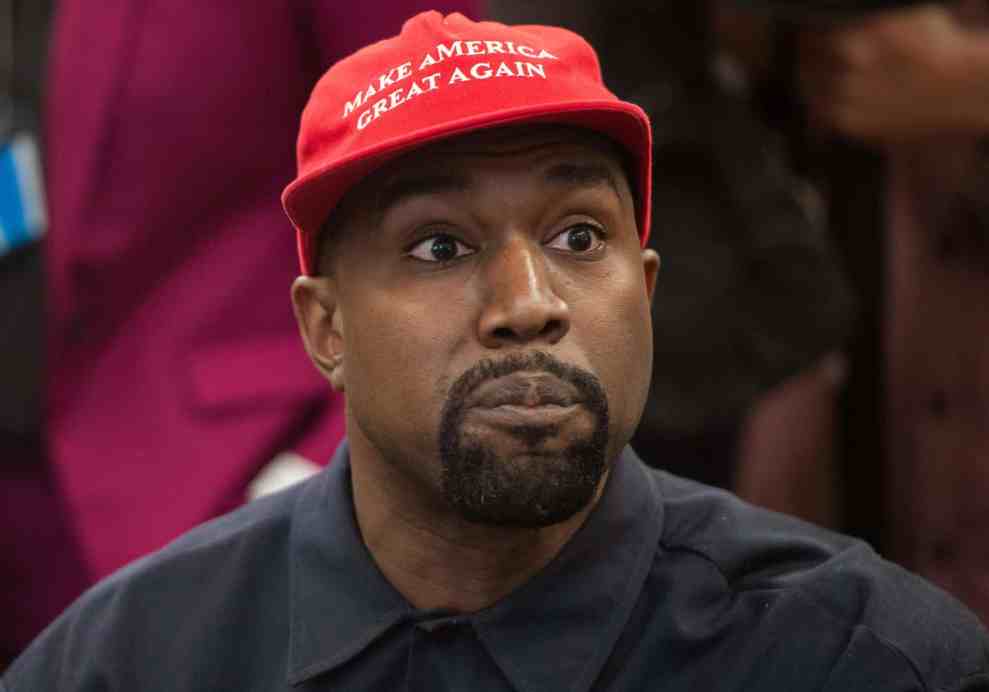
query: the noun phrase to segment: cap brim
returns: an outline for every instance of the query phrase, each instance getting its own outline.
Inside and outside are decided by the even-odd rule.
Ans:
[[[320,227],[347,191],[378,168],[402,154],[440,140],[488,128],[523,123],[557,123],[587,128],[610,137],[630,152],[635,160],[637,180],[633,181],[639,198],[637,220],[640,237],[643,247],[649,235],[651,179],[651,136],[647,115],[638,107],[625,101],[596,101],[556,103],[522,107],[445,122],[437,126],[410,131],[399,136],[352,152],[347,156],[294,181],[286,189],[282,197],[283,205],[298,233],[299,253],[303,274],[314,274],[315,240]]]

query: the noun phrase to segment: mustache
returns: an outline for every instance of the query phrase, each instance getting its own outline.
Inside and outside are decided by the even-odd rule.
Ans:
[[[451,386],[448,393],[448,407],[462,408],[474,392],[489,382],[520,373],[544,373],[570,385],[578,392],[577,399],[587,402],[594,402],[595,407],[606,406],[605,392],[597,377],[588,371],[562,361],[547,352],[536,351],[527,353],[514,353],[500,359],[483,359],[460,375]],[[569,399],[572,395],[562,393],[560,386],[546,381],[540,387],[544,397],[565,405],[564,396]],[[522,392],[513,392],[510,385],[504,394],[510,398],[521,396]]]

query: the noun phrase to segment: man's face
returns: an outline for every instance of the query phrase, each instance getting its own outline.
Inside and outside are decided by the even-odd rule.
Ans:
[[[308,348],[318,364],[342,361],[330,380],[347,395],[348,429],[355,464],[372,463],[403,480],[395,485],[433,505],[447,506],[469,521],[499,525],[546,526],[568,518],[590,503],[614,459],[630,437],[640,417],[650,379],[652,349],[649,301],[659,261],[654,253],[640,250],[633,200],[625,174],[610,144],[573,128],[497,129],[420,149],[373,175],[349,196],[342,209],[343,228],[330,229],[323,278],[310,280],[313,291],[297,285],[293,294]]]

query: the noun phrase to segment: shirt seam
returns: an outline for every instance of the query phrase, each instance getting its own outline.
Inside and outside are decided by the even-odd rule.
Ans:
[[[954,692],[957,690],[963,690],[966,684],[970,681],[980,681],[989,683],[989,672],[975,672],[962,677],[957,681],[958,685],[954,687],[940,687],[932,692]]]
[[[848,626],[855,628],[861,628],[873,637],[881,644],[904,660],[925,692],[944,692],[949,690],[958,689],[955,687],[943,687],[932,688],[927,679],[921,672],[920,668],[911,656],[899,646],[867,624],[856,623]],[[833,620],[840,623],[841,619],[827,606],[821,603],[802,587],[798,585],[797,593],[820,609],[823,613]],[[956,685],[967,680],[983,676],[989,682],[989,673],[975,671],[961,676],[956,680],[952,681],[949,685]]]
[[[726,592],[732,593],[736,593],[736,589],[733,588],[724,571],[716,561],[700,549],[682,545],[676,545],[670,544],[666,539],[660,538],[659,545],[665,553],[676,552],[689,553],[699,557],[713,566],[718,575],[720,576],[724,585]]]
[[[881,644],[894,652],[905,661],[911,671],[925,692],[933,692],[920,672],[916,664],[902,649],[886,639],[869,626],[861,623],[853,623],[838,616],[831,608],[809,594],[802,585],[788,586],[767,584],[744,587],[733,587],[724,571],[716,561],[704,552],[698,549],[682,545],[674,546],[665,541],[661,541],[662,546],[670,551],[679,551],[694,554],[711,564],[721,577],[727,592],[732,595],[760,590],[766,590],[774,592],[784,592],[788,591],[803,598],[830,620],[851,632],[860,627],[871,635]],[[847,644],[843,652],[848,650]]]
[[[866,625],[859,625],[882,645],[891,650],[904,660],[925,692],[930,692],[931,689],[915,663],[902,649]]]

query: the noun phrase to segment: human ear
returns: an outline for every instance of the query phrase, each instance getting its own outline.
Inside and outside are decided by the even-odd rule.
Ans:
[[[345,392],[343,324],[338,303],[338,294],[333,278],[300,276],[292,284],[291,295],[294,312],[305,348],[312,361],[337,392]]]
[[[641,251],[644,275],[644,280],[648,298],[651,302],[654,294],[657,278],[661,262],[659,255],[652,249],[647,248]]]

